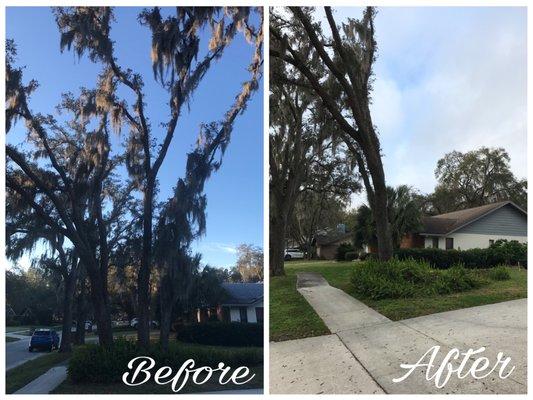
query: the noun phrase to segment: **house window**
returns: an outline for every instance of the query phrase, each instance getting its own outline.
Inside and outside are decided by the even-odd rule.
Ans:
[[[256,319],[258,323],[263,323],[264,319],[264,314],[263,307],[256,307],[255,309],[256,315]]]
[[[489,242],[489,248],[491,245],[492,247],[495,241],[492,239],[490,239]]]
[[[239,307],[240,318],[240,322],[246,323],[248,322],[247,313],[247,307]]]
[[[432,240],[432,248],[436,248],[436,250],[439,246],[439,239],[438,237],[434,237]]]
[[[454,248],[454,242],[453,238],[446,238],[446,250],[450,250]]]

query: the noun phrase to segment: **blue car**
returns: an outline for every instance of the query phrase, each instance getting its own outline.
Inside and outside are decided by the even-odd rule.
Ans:
[[[29,347],[29,352],[31,352],[35,349],[42,349],[50,351],[54,349],[58,349],[60,341],[58,335],[56,331],[51,329],[39,329],[35,330],[30,340]]]

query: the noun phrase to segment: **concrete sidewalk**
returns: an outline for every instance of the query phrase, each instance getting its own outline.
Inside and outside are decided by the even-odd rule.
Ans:
[[[298,274],[297,283],[297,289],[304,297],[314,309],[327,326],[332,333],[389,322],[390,320],[351,296],[339,289],[330,286],[324,278],[312,277],[313,273],[307,273],[303,274]],[[309,282],[320,282],[315,286],[311,286]]]
[[[375,394],[384,393],[380,387],[342,343],[336,334],[279,342],[270,344],[270,394],[327,394],[342,393]]]
[[[277,343],[271,343],[271,393],[307,393],[306,387],[324,379],[325,372],[344,352],[348,352],[359,367],[346,372],[343,368],[336,368],[336,375],[329,375],[329,384],[323,393],[374,393],[372,386],[359,385],[358,381],[366,382],[370,380],[386,393],[436,394],[455,393],[467,394],[527,393],[527,336],[526,321],[527,299],[518,300],[430,315],[402,321],[393,322],[340,290],[329,286],[322,277],[307,273],[298,278],[298,290],[312,306],[334,335]],[[416,363],[433,345],[441,347],[436,359],[436,369],[447,352],[453,348],[463,351],[485,347],[485,352],[479,355],[488,357],[492,366],[499,351],[512,358],[511,364],[516,367],[511,376],[503,381],[495,373],[480,381],[473,378],[458,379],[455,374],[442,390],[436,387],[434,381],[426,381],[425,370],[420,369],[402,382],[394,383],[392,379],[402,377],[406,371],[399,366],[403,363]],[[337,349],[333,356],[318,344],[327,337],[329,342],[334,342],[336,337],[345,349]],[[290,385],[285,381],[278,374],[290,376]],[[316,342],[312,347],[306,344],[312,339]],[[451,363],[455,367],[459,366],[460,359]],[[473,360],[468,360],[468,367]]]
[[[49,393],[63,382],[67,377],[67,365],[60,365],[50,369],[44,374],[40,376],[13,394],[47,394]]]

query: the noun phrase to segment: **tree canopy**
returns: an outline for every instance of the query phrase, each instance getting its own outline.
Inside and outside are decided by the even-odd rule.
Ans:
[[[524,209],[527,209],[527,180],[516,177],[511,170],[509,154],[502,148],[492,148],[482,147],[478,149],[466,152],[453,151],[444,155],[437,163],[435,173],[438,183],[434,192],[428,196],[429,212],[437,214],[459,210],[506,200],[511,200]]]

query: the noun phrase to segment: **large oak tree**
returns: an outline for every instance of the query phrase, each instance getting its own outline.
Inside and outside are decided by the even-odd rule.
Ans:
[[[374,213],[378,245],[379,259],[386,260],[392,256],[393,248],[390,226],[387,209],[387,193],[379,138],[370,113],[370,95],[372,88],[372,69],[376,54],[376,42],[374,36],[374,18],[377,11],[371,7],[366,8],[361,19],[350,18],[340,26],[335,21],[331,7],[324,8],[329,33],[325,32],[315,17],[315,8],[301,7],[289,7],[282,11],[274,10],[271,15],[270,30],[270,56],[282,61],[298,72],[298,76],[288,78],[284,81],[309,89],[320,102],[322,106],[337,126],[336,135],[341,138],[357,160],[359,172],[363,180],[369,203]]]

